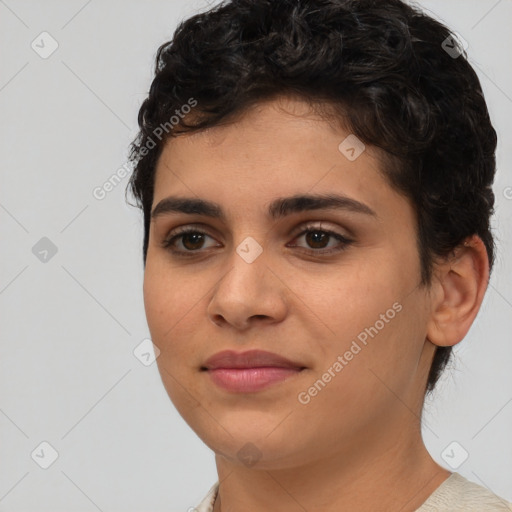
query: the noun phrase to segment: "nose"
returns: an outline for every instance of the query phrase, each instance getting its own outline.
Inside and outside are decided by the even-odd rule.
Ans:
[[[287,308],[286,295],[286,287],[273,270],[268,266],[265,250],[253,260],[246,257],[243,250],[239,253],[234,251],[228,263],[229,268],[215,286],[207,310],[207,314],[212,322],[221,327],[231,326],[241,331],[249,329],[254,325],[262,323],[269,324],[281,322],[286,315]]]

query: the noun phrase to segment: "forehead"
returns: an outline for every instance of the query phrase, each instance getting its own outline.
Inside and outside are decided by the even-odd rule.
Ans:
[[[376,212],[391,201],[404,201],[390,186],[382,173],[381,153],[375,148],[365,146],[347,130],[333,124],[313,110],[309,104],[299,100],[281,98],[256,105],[231,122],[200,131],[171,138],[167,141],[157,165],[153,206],[169,195],[207,199],[239,211],[270,204],[271,198],[311,194],[339,194],[368,205]]]

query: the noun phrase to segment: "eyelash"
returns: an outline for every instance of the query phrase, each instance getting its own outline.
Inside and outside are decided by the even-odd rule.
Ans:
[[[341,242],[341,246],[336,248],[314,250],[316,249],[302,249],[306,254],[315,256],[322,255],[328,255],[346,250],[354,241],[333,231],[321,228],[322,226],[306,225],[301,232],[294,236],[295,239],[312,232],[317,232],[326,234]],[[164,249],[168,250],[173,256],[186,258],[195,256],[202,251],[200,249],[193,251],[189,250],[185,251],[178,250],[173,247],[176,240],[187,234],[197,234],[210,236],[212,238],[207,232],[202,231],[198,228],[188,227],[183,228],[179,228],[163,241],[161,245]]]

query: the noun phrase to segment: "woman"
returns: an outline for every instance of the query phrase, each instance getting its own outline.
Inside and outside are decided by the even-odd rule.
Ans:
[[[429,454],[421,437],[421,416],[425,394],[433,390],[454,346],[465,337],[482,304],[494,258],[494,245],[488,222],[493,210],[496,137],[476,74],[466,60],[461,44],[442,24],[398,0],[283,0],[233,0],[181,23],[173,39],[159,48],[155,78],[139,113],[140,133],[131,148],[135,169],[129,185],[144,213],[144,301],[152,340],[159,349],[158,366],[167,393],[186,422],[215,453],[219,479],[196,510],[211,512],[276,510],[287,511],[395,511],[512,510],[512,506],[489,491],[438,465]]]

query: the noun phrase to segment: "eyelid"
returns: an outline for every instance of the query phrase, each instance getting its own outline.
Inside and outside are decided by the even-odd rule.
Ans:
[[[296,227],[288,236],[293,237],[292,241],[301,236],[313,231],[320,231],[325,233],[332,238],[334,238],[344,247],[339,247],[327,249],[310,249],[295,245],[287,245],[287,247],[297,247],[301,249],[306,253],[314,255],[325,255],[341,251],[354,242],[353,236],[347,236],[338,232],[337,230],[324,225],[322,221],[308,221]],[[189,233],[198,233],[209,237],[215,239],[214,235],[210,234],[208,228],[201,224],[186,224],[175,228],[170,231],[161,243],[162,247],[178,256],[191,256],[207,252],[201,248],[195,251],[185,251],[177,249],[172,249],[176,239],[178,239],[182,236]]]
[[[304,235],[309,232],[314,232],[316,231],[326,233],[329,237],[337,240],[338,245],[330,248],[316,249],[307,248],[295,245],[291,245],[287,244],[287,247],[296,247],[302,250],[306,254],[315,256],[327,256],[342,252],[355,242],[355,239],[351,236],[347,236],[340,233],[336,230],[324,226],[321,221],[318,225],[312,224],[310,222],[299,227],[298,232],[294,235],[292,241]]]
[[[179,226],[171,230],[164,238],[161,243],[161,246],[166,249],[170,247],[175,243],[172,241],[178,239],[182,236],[189,233],[199,233],[207,236],[215,240],[215,236],[210,233],[207,228],[202,225],[192,224],[186,224],[188,225]],[[186,251],[192,254],[195,252],[199,253],[201,251]],[[178,252],[185,252],[183,251],[175,250]]]
[[[348,240],[352,238],[348,233],[344,234],[339,232],[339,228],[331,226],[328,223],[327,225],[322,221],[308,221],[303,223],[296,228],[291,232],[290,236],[298,236],[304,233],[304,231],[313,230],[324,231],[344,238]]]
[[[164,236],[164,240],[168,240],[173,237],[181,234],[185,234],[189,232],[197,232],[205,234],[213,238],[218,237],[210,227],[205,225],[201,223],[190,223],[178,226],[168,231],[166,235]]]
[[[353,237],[348,234],[343,234],[338,232],[337,229],[323,223],[323,221],[307,221],[302,223],[291,231],[288,236],[296,237],[304,233],[304,231],[311,230],[320,230],[332,233],[349,240]],[[191,223],[178,226],[169,231],[165,237],[165,241],[180,234],[185,234],[195,229],[199,232],[206,234],[214,239],[216,235],[213,235],[209,227],[199,223]]]

